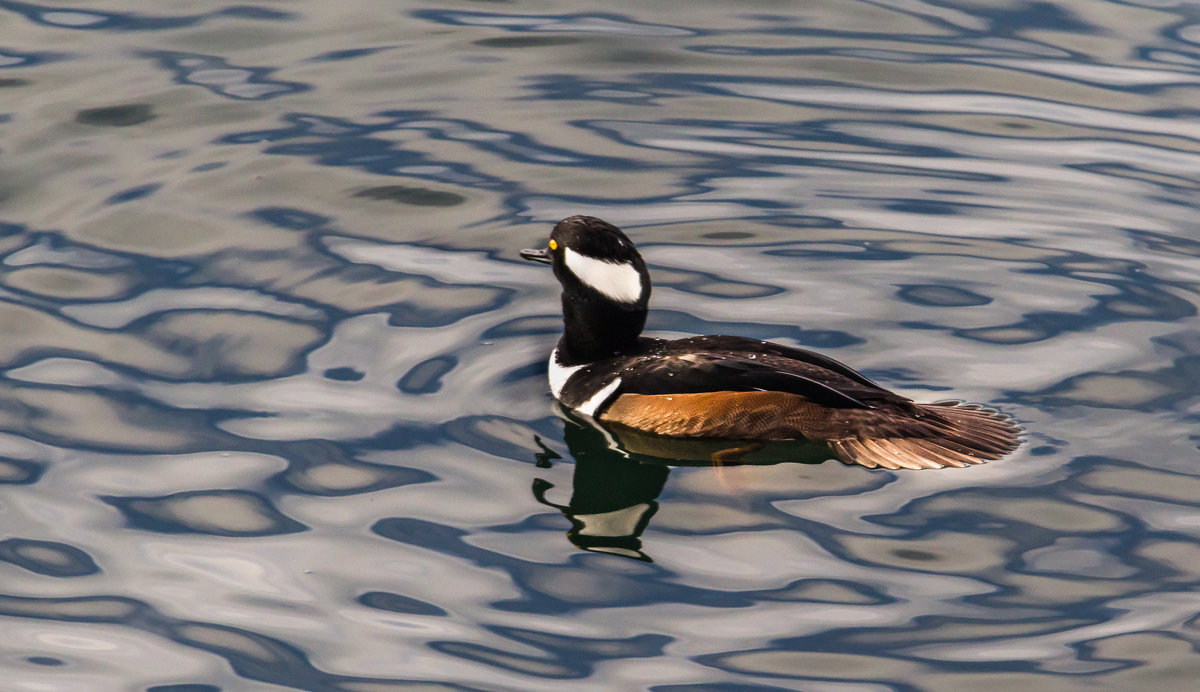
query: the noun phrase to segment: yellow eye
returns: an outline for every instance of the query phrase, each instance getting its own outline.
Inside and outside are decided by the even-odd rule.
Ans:
[[[551,251],[557,250],[558,249],[558,245],[556,241],[552,239],[549,242],[549,247]]]

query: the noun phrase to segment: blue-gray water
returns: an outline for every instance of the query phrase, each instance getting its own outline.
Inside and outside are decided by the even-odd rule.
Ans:
[[[517,690],[606,689],[852,692],[1192,689],[1200,672],[1200,455],[1197,450],[1200,403],[1200,12],[1194,4],[1154,0],[755,2],[480,2],[0,2],[0,686],[4,691]],[[828,463],[677,469],[629,462],[553,413],[543,363],[558,333],[557,284],[515,252],[543,241],[553,221],[582,212],[622,225],[645,252],[656,281],[650,327],[659,335],[726,332],[816,347],[913,398],[989,401],[1023,421],[1028,440],[1012,458],[968,470],[890,473]],[[613,548],[584,540],[597,514],[627,540]]]

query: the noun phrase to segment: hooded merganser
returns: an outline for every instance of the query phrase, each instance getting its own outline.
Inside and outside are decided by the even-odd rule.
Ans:
[[[950,402],[920,404],[885,389],[840,362],[814,352],[750,338],[731,336],[702,336],[671,340],[642,337],[651,287],[649,271],[633,244],[620,229],[596,217],[572,216],[557,223],[544,250],[521,250],[523,258],[551,265],[561,285],[565,330],[549,360],[549,379],[552,395],[566,407],[608,425],[669,437],[751,441],[804,440],[824,442],[842,462],[892,469],[961,467],[1003,457],[1018,446],[1020,429],[1009,417],[978,405]]]

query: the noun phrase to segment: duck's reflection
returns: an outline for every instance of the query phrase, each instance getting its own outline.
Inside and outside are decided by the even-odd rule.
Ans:
[[[658,509],[658,499],[673,465],[699,466],[792,463],[821,463],[831,458],[829,448],[822,444],[787,442],[743,444],[729,441],[666,438],[601,424],[589,418],[575,415],[556,405],[556,411],[564,423],[564,439],[575,464],[571,499],[564,505],[550,501],[546,494],[554,485],[541,478],[533,480],[533,493],[538,502],[559,510],[572,524],[567,536],[574,545],[585,550],[610,553],[645,561],[652,560],[642,549],[641,535]],[[537,454],[538,466],[545,468],[559,456],[544,446],[542,452]]]

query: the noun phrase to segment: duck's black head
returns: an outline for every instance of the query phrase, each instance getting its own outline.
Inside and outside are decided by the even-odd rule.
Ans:
[[[634,345],[644,325],[651,287],[649,274],[644,262],[632,243],[620,229],[598,218],[586,216],[573,216],[559,222],[553,229],[546,249],[520,251],[523,258],[551,265],[561,285],[565,330],[558,357],[564,362],[588,362],[620,353]]]

